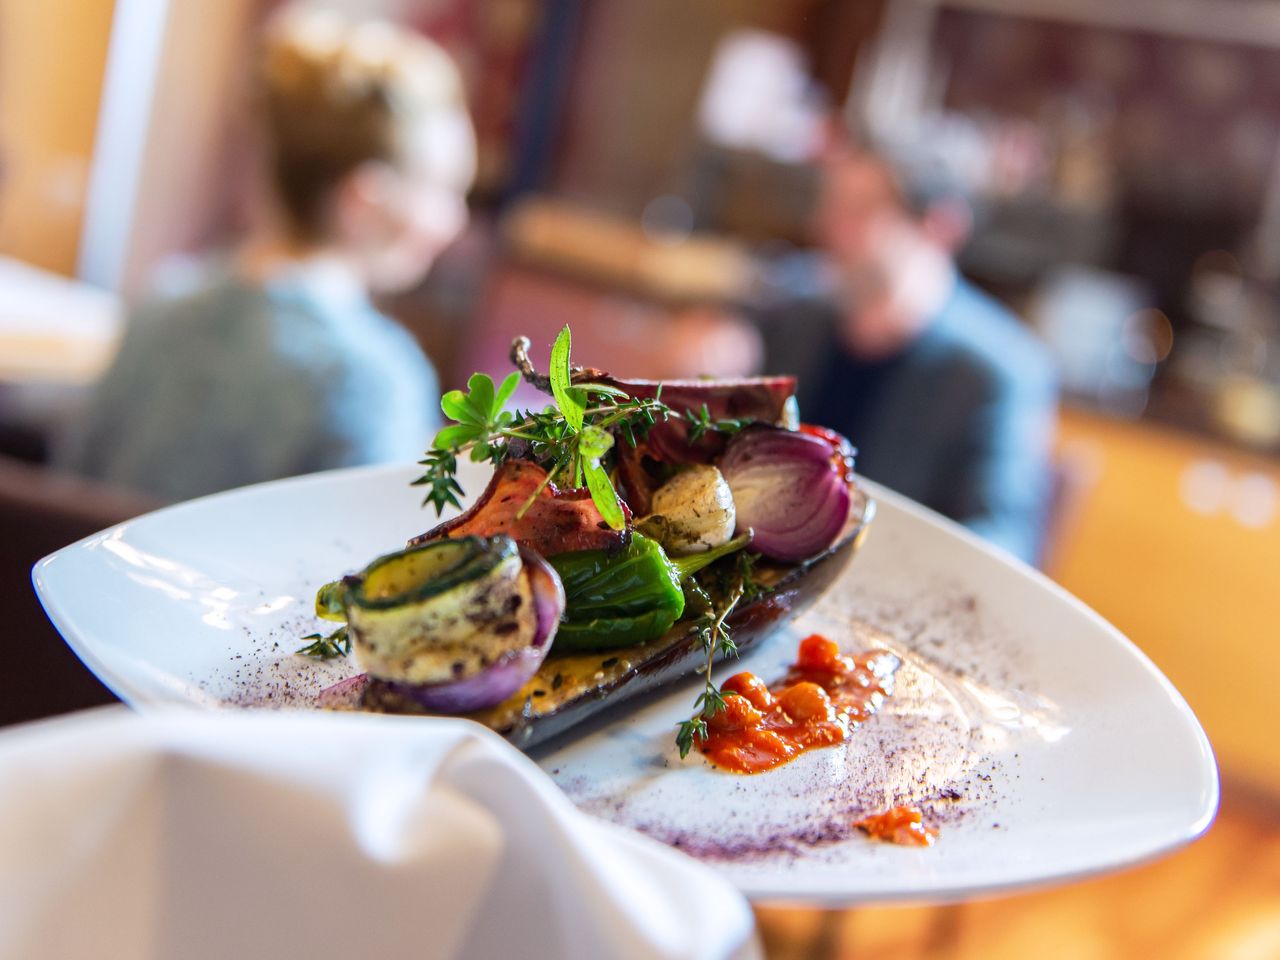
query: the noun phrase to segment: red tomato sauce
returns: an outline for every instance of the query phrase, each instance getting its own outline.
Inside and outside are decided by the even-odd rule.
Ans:
[[[708,734],[698,745],[708,760],[730,771],[747,774],[773,769],[808,750],[843,742],[857,725],[869,718],[892,692],[892,674],[898,658],[879,650],[855,658],[841,654],[836,642],[815,634],[801,641],[796,660],[783,681],[771,688],[756,676],[746,671],[730,678],[720,687],[727,707],[707,721]]]
[[[897,806],[882,813],[869,816],[855,822],[854,826],[864,831],[871,838],[902,845],[921,846],[930,846],[936,841],[938,834],[937,829],[926,826],[923,821],[923,813],[918,808],[906,806]]]

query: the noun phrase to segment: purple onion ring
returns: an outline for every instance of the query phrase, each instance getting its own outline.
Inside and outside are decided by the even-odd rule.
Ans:
[[[795,563],[816,555],[831,546],[848,519],[851,498],[849,484],[831,443],[812,435],[769,426],[752,427],[733,437],[719,466],[734,496],[738,531],[750,528],[755,532],[751,548],[777,561]]]

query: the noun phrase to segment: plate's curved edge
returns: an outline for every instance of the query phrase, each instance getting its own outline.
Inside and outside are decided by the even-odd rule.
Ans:
[[[117,697],[128,704],[138,706],[165,705],[179,702],[171,699],[151,697],[123,680],[93,652],[81,629],[60,606],[48,578],[49,569],[71,553],[107,539],[118,538],[134,527],[149,525],[170,514],[203,509],[224,499],[239,498],[247,493],[319,485],[356,476],[415,472],[412,463],[378,464],[342,468],[243,486],[163,506],[98,531],[66,545],[38,560],[31,568],[32,585],[43,610],[65,643],[89,670]]]
[[[406,476],[416,471],[414,465],[407,463],[377,464],[341,468],[251,484],[165,505],[105,528],[64,546],[37,561],[33,566],[33,573],[60,555],[99,539],[103,539],[140,524],[149,524],[169,514],[201,509],[224,499],[241,499],[244,495],[278,491],[285,488],[298,488],[325,484],[363,475],[404,473]]]
[[[33,565],[31,576],[34,591],[46,615],[67,646],[85,666],[110,692],[124,703],[131,705],[139,699],[136,691],[128,684],[123,682],[110,667],[92,652],[92,644],[84,641],[79,630],[70,621],[56,599],[56,591],[50,589],[44,572],[67,553],[97,538],[103,538],[115,532],[127,524],[122,523],[77,541],[46,556]]]
[[[910,892],[898,891],[869,892],[855,895],[832,893],[830,889],[786,890],[747,883],[735,883],[740,892],[753,904],[838,909],[869,905],[942,905],[1042,891],[1150,864],[1193,843],[1207,831],[1217,812],[1217,795],[1212,809],[1181,836],[1140,851],[1135,851],[1101,865],[1051,872],[1031,873],[986,884],[957,886],[943,886]]]
[[[1082,600],[1043,573],[1003,549],[984,540],[959,524],[924,506],[875,482],[860,477],[861,481],[876,499],[891,504],[897,509],[950,535],[1003,566],[1011,572],[1026,577],[1107,634],[1132,656],[1155,681],[1172,703],[1182,720],[1190,729],[1199,749],[1202,776],[1212,800],[1202,813],[1203,826],[1181,842],[1190,842],[1206,830],[1213,820],[1220,802],[1221,786],[1216,756],[1203,726],[1180,692],[1144,651],[1113,624]]]
[[[46,615],[66,645],[103,686],[127,706],[140,712],[154,708],[201,706],[183,698],[157,696],[126,680],[95,652],[95,645],[59,604],[57,590],[52,588],[48,578],[48,571],[71,553],[92,543],[110,538],[139,521],[175,507],[166,507],[105,529],[66,546],[42,558],[32,567],[31,580],[36,595]]]

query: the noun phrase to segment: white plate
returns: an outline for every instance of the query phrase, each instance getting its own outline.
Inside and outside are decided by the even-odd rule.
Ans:
[[[1144,860],[1191,840],[1211,823],[1219,795],[1211,746],[1185,702],[1145,656],[1102,619],[1038,574],[910,502],[871,484],[879,509],[865,547],[818,607],[719,675],[747,667],[772,682],[794,656],[797,638],[818,629],[852,648],[887,646],[903,656],[896,694],[846,745],[815,751],[767,774],[745,777],[719,772],[696,757],[681,763],[672,743],[675,722],[688,714],[696,688],[687,683],[538,754],[539,762],[581,807],[665,840],[717,867],[751,897],[834,903],[964,897],[1086,875]],[[138,707],[178,701],[204,706],[307,706],[314,691],[354,671],[348,662],[318,664],[290,654],[317,625],[310,610],[319,584],[357,568],[432,524],[406,467],[336,472],[239,490],[172,507],[97,534],[40,561],[33,576],[48,614],[84,662],[122,698]],[[920,803],[943,832],[934,848],[912,849],[872,843],[850,827],[856,817],[902,802]],[[465,489],[482,490],[484,473],[468,465]]]

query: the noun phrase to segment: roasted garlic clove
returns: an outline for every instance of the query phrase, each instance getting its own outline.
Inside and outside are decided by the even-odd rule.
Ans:
[[[676,556],[702,552],[724,544],[732,538],[736,522],[736,513],[732,492],[717,467],[706,465],[694,465],[677,474],[660,487],[652,497],[652,514],[636,522],[636,526],[649,536],[659,541],[670,554]]]

